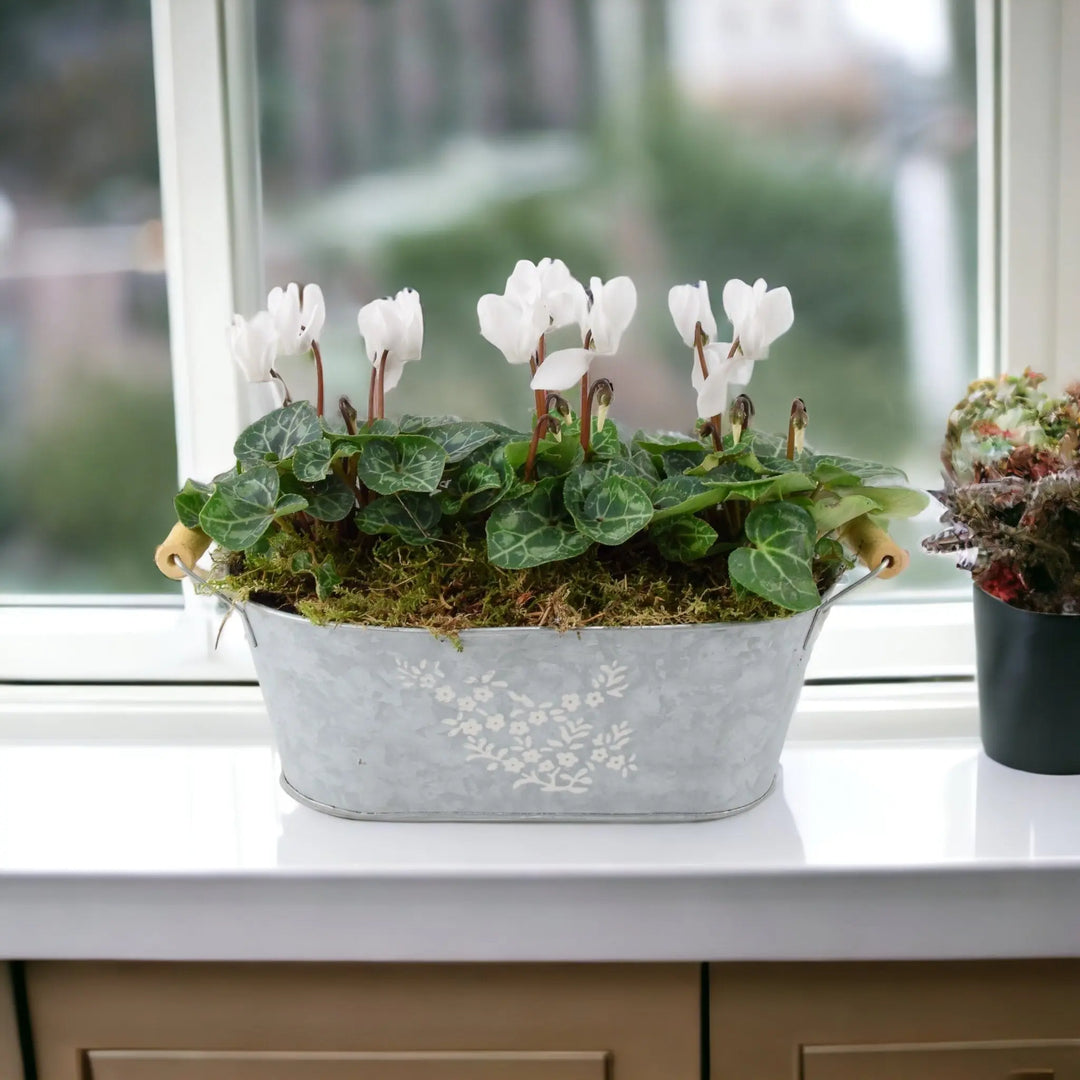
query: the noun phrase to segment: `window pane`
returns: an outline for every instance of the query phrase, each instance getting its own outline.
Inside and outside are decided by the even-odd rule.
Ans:
[[[669,319],[665,295],[670,284],[707,278],[719,313],[721,285],[732,276],[790,286],[797,312],[795,327],[756,369],[751,387],[759,426],[782,431],[793,395],[808,402],[812,446],[901,463],[920,485],[936,483],[938,445],[947,412],[975,374],[975,126],[974,5],[968,0],[494,0],[260,0],[258,12],[267,275],[270,282],[319,281],[331,312],[323,342],[331,390],[365,403],[367,374],[354,322],[359,303],[409,284],[420,291],[426,312],[425,360],[407,369],[391,410],[489,416],[521,424],[531,404],[526,377],[478,336],[475,303],[483,292],[499,292],[517,257],[560,256],[578,277],[629,273],[638,285],[640,307],[617,359],[593,364],[617,384],[613,415],[628,427],[687,428],[696,418],[688,355]],[[935,515],[896,530],[916,557],[908,587],[963,589],[951,565],[914,552]],[[301,391],[311,372],[295,371]]]
[[[151,550],[170,525],[176,467],[161,229],[148,0],[6,0],[0,7],[0,593],[177,592],[153,567]]]

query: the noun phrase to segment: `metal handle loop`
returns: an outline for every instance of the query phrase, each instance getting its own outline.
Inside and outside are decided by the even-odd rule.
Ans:
[[[192,568],[186,565],[175,553],[172,557],[173,563],[181,570],[183,574],[196,584],[207,589],[217,598],[227,604],[230,614],[235,611],[239,614],[244,624],[245,632],[251,647],[256,649],[257,643],[253,629],[245,609],[211,581],[198,573]]]
[[[876,578],[885,570],[893,565],[893,558],[886,555],[874,569],[868,571],[865,575],[824,599],[816,610],[815,614],[803,643],[803,648],[805,649],[813,634],[820,618],[833,605]]]

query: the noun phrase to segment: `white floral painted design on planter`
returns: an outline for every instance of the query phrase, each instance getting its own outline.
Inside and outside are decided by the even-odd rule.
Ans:
[[[426,691],[452,714],[442,719],[448,738],[462,738],[467,760],[483,762],[489,772],[500,771],[513,777],[513,788],[535,784],[542,792],[586,793],[597,775],[614,775],[627,780],[638,768],[632,746],[634,730],[627,722],[605,724],[596,714],[612,700],[621,699],[627,690],[626,665],[610,663],[599,664],[586,690],[566,692],[551,700],[539,701],[515,690],[493,670],[467,677],[462,685],[454,686],[447,678],[439,661],[422,660],[414,664],[398,658],[395,662],[400,683],[406,688]]]

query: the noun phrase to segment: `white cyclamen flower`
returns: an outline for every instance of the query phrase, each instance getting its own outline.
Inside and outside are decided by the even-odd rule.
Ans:
[[[503,294],[486,294],[478,300],[477,309],[481,335],[502,352],[508,362],[515,365],[527,363],[537,353],[539,340],[550,324],[550,317],[542,299],[542,286],[538,267],[525,259],[516,264],[514,271],[508,279]]]
[[[692,348],[695,344],[696,327],[699,322],[704,333],[709,340],[716,336],[716,322],[711,308],[707,282],[701,281],[697,286],[689,285],[674,286],[669,292],[669,309],[675,325],[685,344]]]
[[[595,355],[614,355],[636,309],[636,289],[630,277],[620,276],[603,283],[599,277],[592,277],[590,284],[591,304],[578,320],[585,340],[591,339],[591,348],[571,348],[558,351],[548,356],[533,377],[531,385],[534,390],[559,391],[569,389],[585,376]]]
[[[548,315],[549,329],[557,329],[582,321],[587,310],[588,300],[584,287],[570,273],[563,261],[544,257],[536,267],[540,288],[540,300]]]
[[[696,353],[693,358],[692,384],[697,393],[697,406],[699,418],[706,419],[723,414],[728,404],[730,384],[746,385],[750,380],[754,365],[754,360],[737,352],[729,358],[731,343],[709,343],[703,350],[709,373],[707,378],[701,369],[700,359]]]
[[[267,308],[275,323],[279,340],[279,355],[288,357],[304,354],[311,348],[312,342],[317,340],[325,322],[326,313],[322,289],[316,284],[308,284],[301,289],[296,283],[291,283],[284,289],[276,287],[268,293]]]
[[[751,286],[737,278],[727,282],[723,292],[724,309],[733,327],[734,337],[739,341],[742,354],[752,360],[765,359],[768,355],[769,345],[792,327],[794,316],[791,295],[786,287],[768,290],[765,280],[759,279]]]
[[[365,342],[366,355],[374,367],[386,353],[382,385],[386,391],[394,388],[400,380],[404,365],[421,357],[423,338],[423,317],[419,294],[413,289],[403,289],[392,298],[376,299],[360,309],[357,320],[359,330]]]
[[[227,344],[231,354],[249,382],[271,382],[273,367],[278,354],[278,336],[274,320],[268,311],[260,311],[250,321],[235,313],[226,333]]]

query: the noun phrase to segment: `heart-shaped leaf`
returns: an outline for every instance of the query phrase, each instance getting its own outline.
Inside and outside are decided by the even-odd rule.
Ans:
[[[728,566],[731,579],[745,589],[791,611],[809,610],[819,605],[820,598],[811,569],[816,533],[814,519],[805,509],[785,502],[771,502],[755,507],[747,517],[745,527],[746,538],[754,546],[738,548],[730,554]]]
[[[425,435],[442,447],[450,464],[463,460],[475,451],[499,438],[499,433],[485,424],[460,421],[420,429],[417,433]]]
[[[929,503],[929,497],[924,492],[905,487],[893,486],[861,486],[836,488],[837,494],[865,497],[875,504],[872,513],[887,518],[903,518],[915,516],[923,511]]]
[[[591,541],[576,529],[565,508],[562,496],[562,480],[552,477],[538,482],[528,493],[499,504],[488,519],[486,527],[488,558],[494,566],[510,569],[521,569],[570,558],[582,554],[589,548]]]
[[[663,557],[673,561],[688,563],[704,557],[717,539],[718,534],[715,529],[702,519],[692,515],[685,515],[661,522],[653,527],[649,534]]]
[[[406,491],[429,493],[435,491],[440,481],[447,458],[443,449],[431,439],[425,436],[409,434],[392,437],[375,437],[366,442],[357,464],[357,476],[373,491],[386,495]]]
[[[751,481],[711,483],[700,478],[690,477],[683,478],[705,484],[699,492],[689,495],[681,502],[658,509],[654,514],[653,523],[703,510],[731,498],[757,502],[768,500],[781,499],[787,495],[814,490],[817,486],[812,479],[801,473],[784,473]],[[680,483],[685,481],[678,478],[669,478]],[[654,494],[654,501],[660,489],[661,485]]]
[[[438,497],[444,513],[455,516],[465,511],[475,514],[490,508],[503,494],[506,480],[510,475],[508,469],[505,477],[492,465],[485,462],[475,462],[451,478],[445,490],[439,492]]]
[[[198,528],[201,511],[214,489],[214,484],[206,484],[189,479],[181,490],[174,498],[174,505],[179,522],[189,528]]]
[[[561,477],[580,464],[583,459],[583,451],[579,440],[573,436],[573,431],[569,430],[560,440],[550,437],[543,437],[538,444],[536,458],[536,475],[542,479],[550,477]],[[504,449],[505,461],[517,472],[521,471],[527,459],[530,445],[529,440],[520,440],[507,443]]]
[[[355,520],[359,528],[366,533],[396,536],[410,545],[421,546],[439,538],[438,526],[442,513],[438,501],[421,493],[403,492],[399,494],[382,497],[374,500],[356,514]]]
[[[859,460],[836,455],[813,456],[810,460],[811,467],[816,471],[823,466],[831,466],[837,470],[864,480],[893,480],[906,481],[906,474],[901,470],[892,466],[879,463]]]
[[[862,515],[875,510],[877,505],[872,499],[859,495],[849,495],[840,497],[830,492],[826,497],[812,502],[810,511],[814,519],[818,535],[823,536]]]
[[[300,445],[322,439],[323,431],[318,415],[308,401],[299,401],[266,414],[243,431],[234,444],[234,452],[238,460],[245,464],[274,463],[288,459]]]
[[[610,475],[590,490],[585,499],[582,513],[574,516],[578,529],[588,537],[604,545],[616,546],[625,542],[648,525],[652,517],[653,509],[649,492],[637,481],[620,475]]]
[[[355,444],[342,441],[333,443],[325,438],[298,446],[294,454],[292,466],[294,474],[298,480],[309,483],[322,480],[328,475],[334,461],[351,458],[360,452],[360,447]]]
[[[277,470],[267,466],[257,466],[242,473],[228,477],[219,482],[203,507],[199,517],[199,527],[219,545],[233,551],[245,550],[257,542],[269,528],[276,515],[280,485]]]
[[[331,475],[314,483],[299,484],[292,478],[287,476],[282,479],[282,486],[303,496],[307,501],[306,511],[310,516],[319,520],[330,522],[344,520],[356,506],[356,496],[352,489],[336,475]]]

